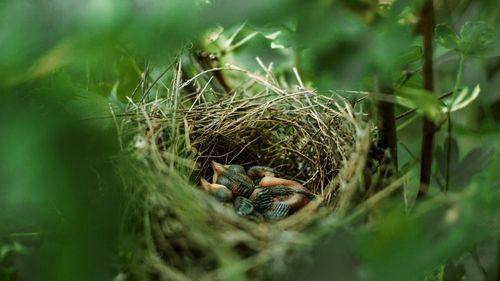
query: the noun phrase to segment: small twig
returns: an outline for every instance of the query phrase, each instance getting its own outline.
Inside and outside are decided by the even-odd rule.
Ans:
[[[214,77],[210,77],[208,81],[201,91],[198,93],[194,101],[188,111],[191,111],[198,101],[203,95],[208,86],[213,78]]]

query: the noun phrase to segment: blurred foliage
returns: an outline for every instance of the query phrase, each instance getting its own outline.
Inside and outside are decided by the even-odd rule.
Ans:
[[[156,79],[170,66],[173,58],[196,47],[218,52],[222,63],[240,65],[259,71],[258,56],[266,65],[275,62],[274,72],[290,82],[295,81],[290,69],[295,66],[306,84],[322,91],[345,89],[372,93],[388,87],[397,87],[400,100],[396,100],[398,114],[410,109],[434,118],[436,122],[443,118],[443,107],[460,104],[466,108],[451,115],[453,136],[440,132],[436,141],[434,176],[430,200],[413,204],[418,184],[417,158],[419,154],[420,124],[412,116],[398,132],[400,166],[414,171],[414,176],[404,184],[404,196],[379,207],[367,224],[359,221],[312,242],[307,252],[295,258],[282,274],[292,280],[497,280],[499,231],[500,181],[500,142],[500,29],[498,1],[436,0],[437,25],[434,63],[436,83],[435,94],[421,90],[421,39],[418,34],[418,10],[422,1],[383,1],[365,0],[347,1],[317,0],[313,1],[157,0],[102,1],[50,0],[6,0],[0,2],[0,192],[0,280],[110,280],[128,267],[124,262],[130,256],[119,243],[133,244],[134,240],[120,232],[120,225],[126,219],[125,204],[131,195],[124,193],[117,167],[121,165],[116,132],[110,110],[119,115],[129,97],[136,100],[149,93],[139,87],[142,79]],[[467,90],[459,100],[456,96],[444,101],[437,97],[444,93],[472,87],[481,84],[481,94]],[[215,39],[207,43],[202,37],[217,26],[221,28]],[[477,249],[487,277],[483,276],[471,251]],[[447,164],[450,169],[450,191],[443,193]],[[349,99],[359,98],[354,94],[345,93]],[[233,49],[225,54],[228,42]]]
[[[436,34],[438,42],[447,49],[457,51],[464,55],[469,56],[476,54],[480,54],[487,50],[494,34],[492,28],[483,22],[478,22],[474,23],[468,22],[461,27],[460,35],[455,34],[450,28],[445,25],[438,25],[436,28]]]

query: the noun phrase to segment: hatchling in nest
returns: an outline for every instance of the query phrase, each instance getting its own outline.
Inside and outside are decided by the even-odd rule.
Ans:
[[[212,160],[212,166],[214,173],[214,182],[225,186],[230,189],[234,197],[241,196],[248,198],[252,193],[255,188],[253,181],[248,177],[244,171],[243,167],[231,167],[231,169],[229,165],[225,166]],[[237,165],[230,165],[233,166]]]
[[[233,196],[231,191],[225,186],[220,184],[216,184],[210,183],[203,178],[201,178],[201,186],[202,190],[206,192],[215,198],[222,203],[229,203],[233,202]]]
[[[245,216],[250,215],[253,211],[254,213],[255,208],[252,202],[247,198],[241,196],[237,196],[234,202],[234,208],[236,213],[240,215]]]
[[[278,220],[291,214],[305,206],[309,201],[314,199],[315,195],[298,182],[276,177],[277,173],[274,169],[264,166],[251,166],[246,173],[243,166],[239,165],[225,165],[212,161],[212,166],[214,173],[213,184],[210,184],[211,194],[221,201],[228,202],[228,190],[234,199],[234,209],[237,214],[250,217],[258,217],[262,216],[269,220]]]
[[[273,201],[271,190],[266,188],[256,188],[252,193],[249,198],[254,205],[258,211],[263,211],[269,208],[271,205]]]
[[[255,184],[258,184],[261,179],[266,176],[278,176],[278,173],[272,168],[265,166],[253,166],[248,169],[247,175],[253,180]]]
[[[289,208],[290,214],[300,209],[306,205],[316,196],[301,184],[295,181],[270,176],[266,176],[261,179],[259,183],[259,187],[268,188],[270,189],[273,196],[273,202],[280,202],[286,204]]]

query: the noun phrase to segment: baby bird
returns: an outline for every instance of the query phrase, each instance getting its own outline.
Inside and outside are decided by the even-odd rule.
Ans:
[[[289,214],[290,210],[290,208],[287,203],[281,202],[273,202],[270,207],[266,210],[265,210],[263,214],[266,219],[271,220],[277,220],[281,219],[285,217]]]
[[[254,182],[256,185],[263,177],[268,176],[273,176],[273,177],[277,175],[277,172],[272,168],[265,166],[254,166],[250,167],[247,173],[247,174]]]
[[[240,174],[246,175],[245,168],[243,166],[239,165],[225,165],[223,166],[230,170]]]
[[[226,186],[219,184],[214,184],[210,183],[204,179],[202,177],[201,180],[201,186],[202,190],[206,192],[215,198],[219,201],[223,203],[230,203],[233,201],[233,197],[232,193]]]
[[[215,183],[224,185],[230,189],[234,197],[241,196],[247,198],[251,195],[255,188],[255,186],[251,179],[244,173],[240,173],[241,169],[245,170],[240,166],[241,168],[237,167],[225,166],[212,160],[212,167],[214,171],[214,175]],[[231,166],[237,166],[236,164]]]
[[[240,196],[237,196],[234,202],[234,207],[235,211],[238,215],[245,216],[249,215],[253,212],[255,207],[254,206],[250,200],[244,197]]]
[[[274,177],[270,176],[264,176],[259,183],[259,187],[270,188],[273,195],[274,195],[273,200],[275,202],[281,202],[285,204],[289,207],[289,213],[292,213],[300,209],[310,202],[310,200],[314,199],[315,195],[308,190],[301,184],[292,180],[288,180]]]
[[[252,193],[249,198],[252,202],[255,207],[258,211],[263,211],[269,208],[271,205],[273,201],[271,190],[267,188],[256,188]]]

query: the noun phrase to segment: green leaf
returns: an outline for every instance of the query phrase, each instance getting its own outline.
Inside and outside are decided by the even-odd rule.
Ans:
[[[446,264],[443,277],[443,281],[449,281],[462,280],[465,274],[465,268],[463,264],[460,264],[456,265],[452,262],[450,262]]]
[[[422,47],[420,46],[414,46],[410,48],[410,50],[401,56],[402,64],[410,64],[415,62],[421,60],[423,53]]]
[[[483,170],[487,165],[490,161],[491,157],[494,153],[493,148],[483,147],[478,147],[469,152],[464,158],[461,162],[456,171],[454,171],[455,176],[454,177],[453,183],[460,186],[464,186],[468,184],[473,176],[477,174]]]
[[[446,175],[447,165],[449,165],[450,177],[450,181],[453,181],[454,173],[460,169],[456,168],[460,166],[459,159],[459,155],[460,153],[458,144],[456,138],[450,135],[451,139],[446,138],[441,146],[436,147],[435,152],[435,161],[437,162],[438,176],[442,181],[438,182],[443,184],[442,188],[444,189],[444,183],[446,179]],[[450,145],[450,154],[448,159],[448,145]]]
[[[494,35],[493,30],[489,25],[483,22],[474,22],[476,23],[467,22],[462,28],[460,32],[459,50],[462,54],[467,55],[475,55],[479,54],[484,51],[488,48],[492,40]]]
[[[441,104],[439,100],[433,95],[429,92],[423,89],[412,88],[404,87],[400,87],[396,93],[396,103],[409,108],[414,109],[423,114],[434,122],[437,122],[441,117]]]
[[[464,187],[469,184],[473,176],[479,174],[489,163],[494,151],[491,147],[478,147],[472,150],[461,160],[459,158],[459,147],[456,138],[451,138],[450,145],[451,143],[450,150],[449,167],[450,175],[450,185],[456,187]],[[447,152],[448,143],[448,139],[445,139],[442,145],[437,147],[435,151],[435,159],[437,163],[438,173],[437,175],[442,183],[444,183],[446,175],[446,168],[448,160]]]
[[[303,46],[300,39],[297,36],[296,32],[292,30],[287,28],[283,28],[279,33],[275,40],[274,39],[271,46],[281,46],[285,48],[298,48]]]
[[[298,37],[297,33],[294,29],[283,24],[279,25],[270,25],[262,27],[255,26],[251,26],[255,31],[260,33],[267,39],[271,41],[271,48],[297,48],[305,46]]]
[[[452,103],[449,109],[452,112],[457,111],[464,108],[474,101],[479,95],[480,91],[480,89],[479,85],[476,85],[476,86],[472,92],[468,92],[468,88],[464,88],[452,102]]]
[[[451,50],[455,50],[455,51],[459,49],[459,42],[460,38],[457,35],[451,28],[444,24],[440,24],[436,26],[435,34],[436,33],[437,42],[445,48]]]
[[[463,55],[469,56],[478,55],[487,50],[494,36],[493,29],[487,24],[483,22],[467,22],[462,27],[458,36],[451,28],[444,24],[438,24],[435,31],[438,44],[442,45],[445,48],[451,50],[460,52]]]

